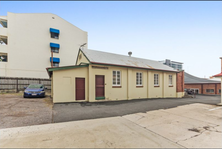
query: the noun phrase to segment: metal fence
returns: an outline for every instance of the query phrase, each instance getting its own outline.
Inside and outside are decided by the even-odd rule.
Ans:
[[[47,89],[51,90],[51,80],[49,79],[33,78],[21,78],[5,77],[0,77],[0,90],[15,90],[13,91],[18,92],[25,89],[23,88],[26,87],[30,84],[43,84],[46,88],[47,86]]]

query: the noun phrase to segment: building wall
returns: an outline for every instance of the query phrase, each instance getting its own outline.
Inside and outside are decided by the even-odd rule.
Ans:
[[[163,90],[164,92],[164,96],[162,97],[166,98],[170,98],[173,97],[171,98],[179,97],[176,93],[177,93],[176,88],[177,88],[177,84],[176,75],[178,73],[163,72],[164,76],[164,81],[165,83],[163,84],[164,88]],[[172,75],[173,77],[173,86],[169,86],[169,75]],[[181,97],[183,96],[179,96]]]
[[[105,94],[106,100],[122,100],[127,99],[127,68],[121,68],[119,69],[115,67],[108,67],[108,69],[102,69],[92,68],[91,64],[89,67],[89,101],[91,102],[95,101],[95,91],[96,93],[95,86],[95,76],[98,75],[104,75],[105,77]],[[111,71],[114,70],[120,70],[121,72],[121,76],[120,76],[122,81],[121,82],[121,87],[119,88],[113,88],[112,85],[112,75]],[[101,67],[100,65],[99,67]]]
[[[102,101],[117,100],[127,100],[145,98],[177,98],[176,85],[176,72],[169,73],[171,72],[157,71],[149,70],[132,68],[111,66],[101,65],[89,65],[88,67],[54,71],[53,74],[53,103],[64,102],[76,102],[75,95],[75,77],[85,77],[86,97],[85,101],[93,102],[100,101],[95,99],[96,87],[95,75],[105,75],[105,99]],[[112,82],[112,74],[113,70],[121,71],[121,87],[113,87]],[[136,72],[142,72],[142,76],[143,87],[136,87]],[[154,76],[155,72],[159,74],[159,87],[154,87]],[[169,85],[169,74],[173,75],[173,85],[171,88]]]
[[[76,63],[76,65],[80,65],[80,63],[89,63],[89,62],[82,52],[83,51],[79,51]]]
[[[184,95],[184,71],[179,71],[181,72],[177,73],[176,77],[177,83],[177,88],[176,89],[177,93],[177,97],[185,96]]]
[[[199,94],[213,95],[218,94],[216,95],[221,95],[221,93],[219,93],[219,89],[221,89],[221,83],[214,83],[210,84],[185,84],[185,88],[188,89],[197,89],[199,90]],[[211,93],[206,92],[206,89],[214,89],[214,91],[215,92]]]
[[[53,96],[53,101],[54,103],[67,102],[73,102],[77,101],[75,99],[76,92],[75,87],[75,78],[85,78],[85,95],[86,99],[82,101],[88,101],[88,67],[82,67],[84,68],[79,68],[63,70],[58,70],[53,72],[52,80]]]
[[[8,45],[0,45],[1,46],[7,47],[5,51],[7,50],[8,56],[8,62],[5,63],[1,62],[0,65],[0,76],[13,77],[20,77],[43,78],[48,78],[48,75],[44,68],[51,66],[50,59],[51,55],[50,42],[60,44],[59,53],[54,53],[53,57],[57,57],[60,58],[60,66],[73,65],[76,63],[76,59],[80,45],[87,42],[87,32],[82,30],[56,15],[50,13],[26,14],[8,13],[7,18],[8,23],[8,27],[4,29],[3,33],[7,32],[8,40]],[[59,39],[51,38],[49,30],[51,28],[59,29],[60,31]],[[1,29],[0,34],[1,36]]]
[[[148,94],[147,92],[148,86],[148,75],[147,70],[140,69],[142,70],[136,69],[131,69],[127,68],[128,72],[127,72],[129,76],[128,75],[129,79],[127,80],[129,84],[128,89],[129,87],[129,94],[128,92],[129,96],[128,99],[134,99],[147,98]],[[136,74],[137,72],[141,72],[142,74],[142,87],[138,86],[136,86]]]

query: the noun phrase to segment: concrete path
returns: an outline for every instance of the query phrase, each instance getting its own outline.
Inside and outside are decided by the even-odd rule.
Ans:
[[[0,148],[8,148],[12,147],[23,148],[65,148],[63,147],[72,148],[184,148],[222,148],[222,144],[221,140],[222,136],[222,108],[213,105],[201,104],[192,104],[164,110],[157,110],[127,115],[120,117],[116,117],[97,119],[78,121],[52,124],[40,125],[7,129],[0,129]]]
[[[5,129],[0,130],[0,148],[15,148],[13,147],[21,148],[45,148],[49,147],[58,148],[120,148],[125,148],[129,147],[136,148],[148,147],[155,148],[177,148],[181,147],[181,146],[171,141],[139,126],[123,118],[119,117],[115,117],[111,118],[106,118],[100,119],[79,121],[54,124],[49,124],[36,126]]]
[[[174,142],[187,148],[222,148],[222,108],[214,105],[202,104],[192,104],[190,105],[180,106],[175,108],[164,110],[160,110],[152,111],[145,113],[140,113],[123,116],[125,118],[135,123],[144,128],[162,136]]]

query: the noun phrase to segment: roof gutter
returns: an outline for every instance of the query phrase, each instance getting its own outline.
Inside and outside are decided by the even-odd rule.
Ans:
[[[220,84],[222,82],[214,82],[206,83],[208,82],[196,83],[185,83],[184,81],[184,84]]]
[[[60,70],[64,70],[76,68],[87,67],[90,65],[88,64],[84,64],[86,65],[74,65],[68,66],[56,67],[52,67],[54,68],[50,67],[46,68],[46,69],[48,73],[49,77],[51,77],[51,76],[54,70],[55,71]]]

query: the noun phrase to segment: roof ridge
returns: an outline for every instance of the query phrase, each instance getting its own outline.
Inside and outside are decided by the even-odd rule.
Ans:
[[[200,78],[192,75],[186,72],[184,72],[185,77],[184,82],[187,83],[220,83],[220,81],[207,79],[203,78]]]
[[[162,63],[156,60],[146,59],[145,58],[133,57],[121,54],[119,54],[108,52],[96,50],[90,49],[82,49],[85,50],[89,50],[99,52],[111,54],[115,55],[128,57],[136,59],[148,60],[151,61],[158,62],[162,64]]]

